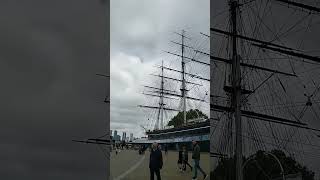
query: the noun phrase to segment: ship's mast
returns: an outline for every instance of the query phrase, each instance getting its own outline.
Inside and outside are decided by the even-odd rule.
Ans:
[[[238,0],[229,0],[231,28],[229,32],[214,28],[210,28],[211,31],[231,37],[231,46],[232,48],[230,60],[206,54],[213,60],[230,64],[232,68],[231,74],[232,80],[232,88],[225,88],[226,91],[231,94],[231,107],[227,107],[214,104],[210,104],[210,109],[216,111],[233,113],[235,122],[235,131],[236,139],[235,150],[236,180],[243,180],[242,163],[242,132],[241,115],[256,120],[260,120],[299,128],[308,129],[314,131],[320,131],[320,130],[308,127],[307,124],[296,121],[258,113],[251,111],[241,110],[240,98],[242,94],[249,94],[244,98],[246,99],[258,89],[259,87],[270,79],[274,73],[286,76],[296,77],[296,74],[288,73],[268,68],[257,66],[253,64],[240,62],[241,57],[238,55],[237,48],[237,39],[240,39],[251,42],[253,46],[260,48],[295,57],[301,58],[315,62],[320,62],[320,58],[304,54],[294,49],[266,41],[261,40],[238,34],[237,19],[239,16],[239,6]],[[251,68],[262,71],[273,73],[252,91],[244,89],[241,89],[241,71],[240,67],[247,68]],[[308,11],[310,13],[320,13],[320,8],[315,7],[287,0],[274,0],[282,3],[301,8]]]
[[[160,130],[164,128],[163,125],[163,119],[164,103],[163,99],[164,95],[164,81],[163,66],[163,62],[162,60],[161,73],[161,82],[159,90],[160,90],[159,93],[159,98],[160,98],[159,102],[159,106],[157,118],[157,122],[156,122],[154,130],[155,129],[160,129]],[[159,124],[160,122],[160,126]]]
[[[163,129],[164,128],[163,123],[163,119],[164,119],[163,115],[164,111],[164,97],[163,99],[164,93],[164,85],[163,70],[164,70],[163,67],[163,60],[162,62],[161,71],[162,75],[161,80],[160,95],[160,108],[161,116],[160,129]]]
[[[181,54],[182,55],[171,52],[164,51],[167,53],[176,56],[181,57],[181,71],[165,67],[163,67],[167,70],[173,71],[181,73],[182,79],[177,81],[183,82],[182,83],[181,88],[181,96],[180,94],[181,99],[183,115],[183,121],[186,126],[188,123],[186,116],[186,99],[190,99],[203,101],[203,100],[192,98],[187,96],[187,93],[186,84],[190,84],[199,85],[201,86],[201,84],[192,83],[185,80],[186,75],[192,76],[191,77],[203,80],[210,81],[209,79],[201,77],[201,76],[188,73],[186,73],[185,63],[186,65],[185,59],[187,59],[193,62],[208,66],[211,64],[209,63],[203,62],[190,57],[184,56],[184,47],[189,48],[197,52],[194,48],[189,46],[184,43],[185,38],[189,39],[191,39],[186,36],[185,37],[185,32],[183,29],[181,33],[174,32],[177,34],[181,36],[181,43],[176,42],[172,41],[174,43],[178,45],[181,45]],[[173,80],[175,79],[171,78],[169,78]]]
[[[231,20],[232,32],[232,38],[231,36],[232,42],[232,85],[233,89],[232,96],[232,107],[234,110],[235,127],[236,135],[236,154],[235,152],[236,160],[236,180],[241,180],[243,179],[242,170],[242,139],[241,132],[242,134],[241,119],[240,99],[241,95],[241,82],[240,59],[237,53],[237,22],[238,10],[237,12],[238,5],[238,1],[236,0],[231,0],[229,5],[230,5]]]
[[[188,124],[186,117],[186,100],[188,99],[196,101],[204,102],[206,100],[187,96],[187,92],[186,85],[191,84],[198,86],[202,86],[203,85],[194,82],[190,82],[186,80],[186,75],[200,80],[211,81],[208,79],[195,74],[186,73],[186,69],[185,64],[186,64],[185,59],[198,63],[205,65],[211,65],[205,62],[199,61],[193,58],[184,56],[185,52],[184,53],[185,48],[189,48],[193,50],[195,48],[185,45],[185,39],[191,39],[185,35],[185,31],[183,29],[181,33],[173,32],[181,36],[181,43],[172,41],[172,42],[181,46],[181,54],[177,54],[170,52],[165,51],[165,52],[176,56],[181,57],[181,70],[173,69],[174,68],[165,67],[162,61],[162,66],[158,66],[161,70],[162,75],[150,74],[151,75],[156,76],[161,78],[161,83],[160,87],[143,86],[152,89],[151,93],[142,93],[145,95],[156,97],[160,97],[159,106],[139,105],[137,106],[143,108],[157,109],[158,112],[156,122],[153,129],[164,129],[164,110],[175,111],[183,112],[183,118],[184,124]],[[172,90],[164,89],[164,79],[169,80],[175,81],[181,83],[181,95]],[[178,97],[183,108],[175,109],[165,107],[164,99],[175,99],[171,96]],[[182,78],[178,79],[164,76],[164,70],[172,71],[176,72],[181,73]]]
[[[186,31],[182,30],[181,39],[182,37],[181,52],[181,56],[182,62],[181,60],[182,71],[181,69],[182,73],[182,85],[181,92],[183,104],[183,118],[184,124],[187,124],[186,113],[186,90],[185,73],[185,69],[184,52],[184,32]]]

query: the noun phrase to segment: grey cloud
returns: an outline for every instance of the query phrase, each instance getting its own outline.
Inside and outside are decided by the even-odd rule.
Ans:
[[[74,0],[53,1],[33,0],[31,1],[1,1],[0,20],[2,24],[0,32],[0,63],[1,97],[0,106],[2,110],[0,116],[2,121],[0,134],[1,138],[0,148],[2,148],[0,157],[2,164],[0,172],[3,179],[89,179],[102,179],[106,176],[105,158],[95,145],[84,145],[71,142],[72,139],[79,139],[99,136],[106,133],[106,106],[103,102],[106,91],[106,82],[104,78],[96,77],[95,73],[106,73],[105,17],[105,7],[100,1]],[[117,118],[112,124],[117,128],[128,132],[132,130],[138,135],[144,135],[136,119],[141,120],[142,124],[145,119],[145,115],[129,108],[145,101],[138,94],[140,90],[139,82],[146,83],[151,81],[142,74],[148,74],[151,69],[149,65],[159,61],[162,55],[160,51],[170,49],[169,41],[177,38],[172,32],[186,28],[190,35],[208,31],[209,24],[209,1],[154,1],[124,1],[112,0],[111,25],[111,54],[117,55],[120,51],[130,57],[136,57],[144,69],[127,68],[123,70],[131,76],[128,81],[120,73],[113,74],[111,87],[111,91],[118,94],[111,94],[111,108],[115,113],[111,114],[111,118]],[[125,94],[119,94],[127,87]]]
[[[2,121],[1,130],[1,168],[0,172],[2,179],[89,179],[101,179],[106,177],[105,164],[105,158],[95,146],[87,146],[70,142],[76,138],[94,137],[104,134],[106,130],[103,126],[106,120],[105,105],[102,101],[105,94],[105,81],[101,81],[94,74],[98,72],[105,72],[106,63],[104,46],[105,18],[104,7],[97,1],[34,1],[1,1],[0,14],[1,28],[0,41],[1,99],[0,105],[2,110],[0,116]]]
[[[128,56],[139,58],[144,64],[148,62],[155,64],[160,64],[159,59],[165,59],[165,63],[169,64],[177,69],[181,67],[176,59],[176,63],[172,63],[174,58],[176,58],[162,52],[164,50],[175,50],[180,47],[171,44],[169,40],[180,41],[178,36],[172,32],[179,32],[183,29],[187,29],[187,34],[195,37],[194,41],[203,41],[200,36],[200,32],[208,33],[209,27],[209,1],[188,1],[187,3],[184,1],[142,1],[131,1],[123,4],[123,1],[112,1],[111,4],[114,8],[111,12],[111,53],[116,54],[120,52]],[[120,79],[121,71],[118,69],[114,69],[114,73],[111,73],[111,97],[113,100],[111,106],[114,106],[111,110],[111,123],[115,124],[118,122],[128,122],[128,126],[134,124],[139,128],[134,129],[135,134],[140,131],[139,124],[148,124],[146,116],[142,110],[138,111],[134,110],[131,112],[122,112],[119,108],[128,108],[128,104],[133,105],[142,104],[150,104],[150,101],[139,98],[134,94],[142,91],[142,89],[134,86],[135,92],[125,93],[121,88],[128,88],[132,78],[124,79]],[[149,84],[156,79],[148,75],[149,72],[156,72],[158,69],[142,69],[139,65],[131,68],[145,72],[139,76],[131,75],[131,77],[135,77],[135,84]],[[136,74],[131,70],[126,67],[126,72],[130,72]],[[111,61],[121,61],[112,58]],[[111,125],[111,129],[116,127],[115,125]],[[123,68],[119,62],[119,68]],[[178,67],[173,65],[178,63]],[[134,114],[135,112],[135,116],[129,116]],[[130,109],[137,109],[132,107]]]

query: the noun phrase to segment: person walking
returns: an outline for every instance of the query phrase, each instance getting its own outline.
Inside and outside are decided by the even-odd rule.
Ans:
[[[142,153],[142,145],[140,145],[139,148],[139,149],[138,151],[140,156]]]
[[[162,155],[161,151],[160,151],[157,143],[156,142],[152,144],[152,148],[151,148],[149,164],[150,174],[150,180],[154,180],[154,174],[156,174],[157,178],[157,180],[161,180],[160,170],[162,169],[163,163]]]
[[[115,148],[116,156],[118,153],[118,146],[116,144]]]
[[[183,165],[182,167],[183,161],[182,152],[183,154],[182,148],[179,147],[178,150],[178,162],[177,162],[179,170],[181,173],[183,170]]]
[[[169,154],[168,153],[168,149],[167,144],[164,145],[165,155]]]
[[[182,154],[183,169],[183,171],[186,171],[186,166],[187,164],[190,168],[192,172],[192,167],[188,162],[188,153],[187,149],[185,145],[183,145]]]
[[[192,158],[193,160],[193,178],[191,179],[196,180],[197,178],[197,170],[199,169],[200,171],[203,175],[203,179],[206,179],[208,176],[202,169],[200,166],[200,147],[197,142],[193,140],[192,142],[193,146]]]

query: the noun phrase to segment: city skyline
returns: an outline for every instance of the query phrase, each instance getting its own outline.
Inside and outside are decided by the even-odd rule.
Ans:
[[[135,138],[134,133],[131,132],[121,131],[122,132],[122,136],[118,134],[119,131],[115,129],[111,129],[113,130],[110,130],[110,134],[113,138],[118,139],[114,137],[116,137],[116,136],[120,137],[120,140],[123,140],[123,136],[124,134],[126,139],[124,140],[129,141],[127,140],[131,141],[135,139],[136,138],[142,138],[140,137],[136,137]],[[129,134],[129,136],[126,135]]]

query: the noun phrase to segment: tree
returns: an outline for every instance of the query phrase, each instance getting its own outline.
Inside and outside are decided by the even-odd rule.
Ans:
[[[197,109],[190,109],[190,110],[186,112],[186,118],[187,120],[197,118],[209,118],[204,113]],[[183,120],[183,112],[180,112],[172,118],[168,123],[168,126],[171,126],[178,127],[182,125],[183,125],[184,121]]]
[[[250,160],[244,168],[243,175],[244,175],[244,179],[249,180],[264,180],[273,179],[280,176],[281,171],[279,166],[273,157],[267,154],[262,151],[257,151],[254,158]],[[285,175],[291,174],[302,173],[302,180],[314,180],[315,173],[310,170],[305,166],[303,166],[294,159],[286,155],[283,151],[279,150],[272,150],[271,153],[275,155],[279,160],[284,170]],[[219,161],[217,166],[214,171],[211,172],[211,178],[218,180],[224,180],[235,179],[235,162],[234,158],[224,158]],[[243,158],[244,163],[248,158]]]

